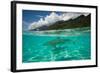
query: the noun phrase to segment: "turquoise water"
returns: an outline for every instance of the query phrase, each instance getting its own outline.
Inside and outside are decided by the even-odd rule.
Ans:
[[[90,29],[88,28],[84,29],[71,29],[67,30],[53,31],[43,31],[35,32],[37,31],[29,32],[23,32],[23,44],[22,55],[22,59],[23,63],[40,62],[58,61],[64,61],[81,60],[86,60],[91,59],[91,46],[90,44],[91,42]]]

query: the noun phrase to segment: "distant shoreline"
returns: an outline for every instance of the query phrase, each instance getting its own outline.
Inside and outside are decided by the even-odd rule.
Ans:
[[[79,28],[90,27],[91,25],[91,14],[90,14],[87,16],[82,15],[74,19],[71,19],[67,21],[59,21],[53,24],[48,26],[44,25],[40,27],[33,29],[28,30],[31,31],[36,31],[49,30],[57,30],[66,29]]]
[[[63,30],[65,29],[61,30],[52,30],[38,31],[27,31],[23,32],[23,35],[30,35],[43,36],[65,36],[63,37],[68,36],[72,35],[70,36],[79,35],[82,33],[87,33],[92,31],[90,29],[92,28],[88,27],[84,27],[82,28],[77,28],[71,29],[67,29]]]

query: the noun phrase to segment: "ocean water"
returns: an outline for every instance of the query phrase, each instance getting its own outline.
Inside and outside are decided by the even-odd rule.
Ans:
[[[38,62],[42,62],[59,61],[64,61],[81,60],[86,60],[91,59],[91,39],[90,28],[80,28],[82,29],[76,28],[78,29],[72,29],[60,30],[56,31],[58,30],[46,31],[33,31],[23,32],[22,47],[23,45],[22,54],[22,62],[25,63]]]

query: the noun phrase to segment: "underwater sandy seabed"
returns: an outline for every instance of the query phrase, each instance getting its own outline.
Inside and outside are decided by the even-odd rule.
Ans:
[[[22,53],[22,62],[25,63],[38,62],[42,62],[59,61],[64,61],[81,60],[86,60],[91,59],[91,36],[90,32],[91,33],[89,28],[85,28],[81,29],[71,29],[55,31],[56,30],[48,31],[32,32],[23,32],[23,36],[21,37],[23,37],[22,42],[23,46]]]

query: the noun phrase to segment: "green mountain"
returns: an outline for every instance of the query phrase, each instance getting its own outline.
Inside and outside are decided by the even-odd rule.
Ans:
[[[86,27],[90,27],[91,23],[91,15],[90,14],[87,16],[82,15],[74,19],[72,19],[65,21],[59,21],[51,25],[47,26],[42,26],[38,28],[32,30],[37,30],[37,29],[41,31],[42,30],[52,30],[65,29],[78,28]]]

